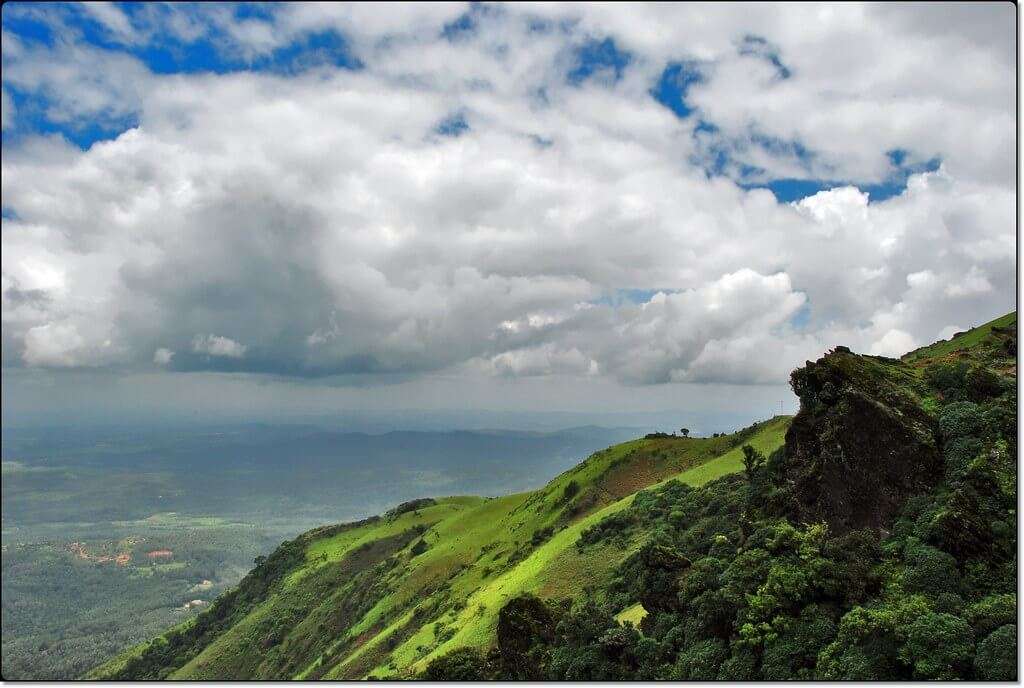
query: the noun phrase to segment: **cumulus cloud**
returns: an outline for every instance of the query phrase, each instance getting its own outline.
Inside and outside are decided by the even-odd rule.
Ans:
[[[74,352],[82,347],[84,341],[73,325],[57,323],[50,323],[30,328],[25,334],[24,340],[25,344],[24,359],[28,364],[58,367],[71,367],[80,363]]]
[[[229,338],[210,334],[205,335],[196,335],[192,341],[192,352],[220,357],[235,358],[242,358],[245,354],[247,347]],[[158,353],[168,351],[165,349],[160,349]],[[168,363],[171,356],[167,356]]]
[[[892,329],[887,332],[877,341],[870,348],[869,353],[873,355],[880,355],[893,357],[897,357],[916,348],[918,344],[914,338],[908,333],[897,329]]]
[[[161,347],[154,352],[153,361],[156,365],[165,366],[169,364],[176,353],[166,348]]]
[[[503,6],[485,11],[458,5],[403,6],[386,15],[363,6],[307,4],[239,22],[221,7],[200,14],[146,9],[128,19],[98,8],[96,18],[126,42],[145,42],[161,30],[188,42],[227,28],[238,54],[261,55],[327,26],[346,35],[365,68],[351,71],[323,65],[287,76],[263,72],[154,74],[132,55],[70,41],[43,45],[4,40],[4,84],[47,96],[49,117],[78,125],[134,117],[131,129],[82,151],[55,135],[26,137],[3,147],[3,229],[3,362],[7,366],[233,371],[301,377],[392,379],[443,370],[469,375],[603,377],[630,384],[686,382],[770,383],[784,381],[791,368],[837,344],[891,356],[933,339],[951,323],[975,323],[1013,308],[1015,271],[1012,66],[989,40],[1003,15],[987,11],[965,36],[948,30],[937,7],[920,6],[929,23],[887,23],[874,7],[725,7]],[[768,177],[797,174],[876,182],[891,173],[890,150],[944,161],[938,170],[911,176],[905,193],[880,203],[853,185],[830,189],[790,205],[706,172],[696,123],[711,121],[737,162],[756,163]],[[649,95],[667,63],[693,58],[707,65],[707,77],[688,92],[696,114],[682,120]],[[567,80],[582,44],[609,36],[631,57],[621,76]],[[815,154],[806,160],[756,143],[766,138],[800,142]],[[446,38],[443,28],[469,11],[468,30]],[[467,125],[461,132],[437,129],[455,112]],[[745,37],[760,35],[756,50],[743,48]]]

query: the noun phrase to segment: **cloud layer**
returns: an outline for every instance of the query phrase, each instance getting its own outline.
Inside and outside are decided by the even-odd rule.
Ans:
[[[4,32],[3,277],[3,366],[64,369],[230,371],[346,381],[407,379],[433,370],[472,376],[596,376],[629,383],[779,383],[795,365],[837,344],[893,356],[1013,308],[1016,265],[1012,6],[975,5],[946,14],[944,6],[551,6],[403,5],[386,14],[364,5],[285,5],[267,16],[240,16],[228,7],[147,10],[130,16],[115,5],[86,8],[104,42],[87,41],[62,15],[41,14],[60,38],[47,44]],[[787,205],[764,189],[745,189],[752,179],[848,179],[863,185],[883,183],[894,173],[894,155],[906,164],[939,158],[937,170],[910,175],[905,192],[881,203],[854,186],[835,188]],[[131,50],[174,36],[185,46],[215,31],[236,70],[158,73]],[[8,139],[6,132],[32,116],[65,128],[127,125],[124,131],[83,150],[45,127]],[[311,49],[285,69],[251,67],[325,32],[344,37],[347,65]],[[691,115],[682,118],[650,94],[672,64],[697,65],[684,93]],[[587,58],[587,47],[610,39],[615,59]],[[40,113],[23,112],[7,90],[46,104]]]

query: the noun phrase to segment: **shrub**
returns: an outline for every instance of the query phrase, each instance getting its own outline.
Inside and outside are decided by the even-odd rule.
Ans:
[[[984,367],[977,366],[971,368],[966,375],[965,388],[967,398],[973,401],[981,402],[993,397],[999,396],[1003,391],[1003,384],[1001,380],[996,374]]]
[[[868,607],[856,606],[842,617],[835,641],[823,649],[818,658],[818,677],[827,680],[890,680],[909,677],[903,675],[897,654],[905,628],[909,627],[913,621],[928,613],[927,602],[920,596],[909,596],[889,605]]]
[[[999,628],[978,644],[974,665],[977,677],[983,680],[1002,681],[1015,681],[1017,677],[1017,629],[1015,624],[1008,624]]]
[[[904,573],[903,580],[904,589],[908,592],[920,592],[935,596],[945,593],[957,593],[961,584],[956,559],[949,554],[911,538],[906,545],[906,559],[908,566]]]
[[[942,434],[946,441],[961,437],[980,436],[984,429],[984,419],[981,409],[977,404],[966,401],[959,401],[948,404],[943,410],[939,419],[939,424]]]
[[[510,678],[517,680],[541,680],[544,676],[544,667],[534,646],[546,644],[552,640],[555,623],[550,611],[541,599],[529,594],[525,594],[510,600],[499,612],[496,632],[498,649],[504,673]]]
[[[954,476],[963,474],[971,463],[981,452],[983,448],[983,443],[975,437],[958,437],[947,442],[944,447],[944,456],[948,474]]]
[[[750,652],[748,648],[741,648],[739,652],[734,653],[730,658],[723,662],[716,679],[720,681],[752,681],[758,678],[757,674],[756,657]]]
[[[787,618],[782,627],[782,632],[769,639],[765,644],[761,669],[761,677],[766,680],[784,680],[813,678],[811,671],[815,667],[818,652],[821,646],[836,636],[836,626],[827,608],[816,604],[810,604],[801,611],[799,618]]]
[[[964,600],[960,595],[948,592],[944,592],[936,596],[932,605],[935,611],[948,613],[960,616],[964,609]]]
[[[921,616],[911,623],[907,631],[907,640],[901,651],[901,658],[911,664],[916,678],[948,680],[960,677],[968,664],[973,648],[973,634],[970,627],[965,620],[947,613],[929,613]]]
[[[534,532],[531,538],[531,544],[534,546],[538,546],[550,538],[553,533],[553,527],[550,526],[540,529]]]
[[[929,385],[942,393],[944,397],[948,399],[961,398],[965,383],[965,378],[968,366],[965,362],[951,363],[938,362],[929,366],[924,371],[925,378]]]
[[[991,595],[987,597],[969,607],[966,613],[966,618],[974,629],[976,637],[985,638],[998,628],[1008,624],[1015,623],[1017,616],[1017,601],[1016,594]]]

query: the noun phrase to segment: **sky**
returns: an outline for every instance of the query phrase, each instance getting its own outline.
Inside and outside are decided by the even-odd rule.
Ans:
[[[1015,308],[1016,15],[1012,4],[586,4],[149,4],[6,3],[2,10],[2,355],[4,424],[189,416],[273,417],[347,409],[523,412],[640,413],[658,410],[760,416],[797,406],[787,384],[790,371],[841,343],[863,353],[896,356]]]

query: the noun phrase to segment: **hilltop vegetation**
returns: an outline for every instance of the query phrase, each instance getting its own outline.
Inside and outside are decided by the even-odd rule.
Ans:
[[[466,497],[416,501],[362,522],[316,529],[286,543],[202,615],[92,671],[89,678],[236,678],[625,679],[1010,679],[1016,678],[1016,317],[1012,315],[959,337],[896,359],[857,355],[842,347],[792,373],[792,385],[802,404],[796,418],[779,417],[731,435],[708,438],[651,436],[602,450],[537,491],[490,499]]]

